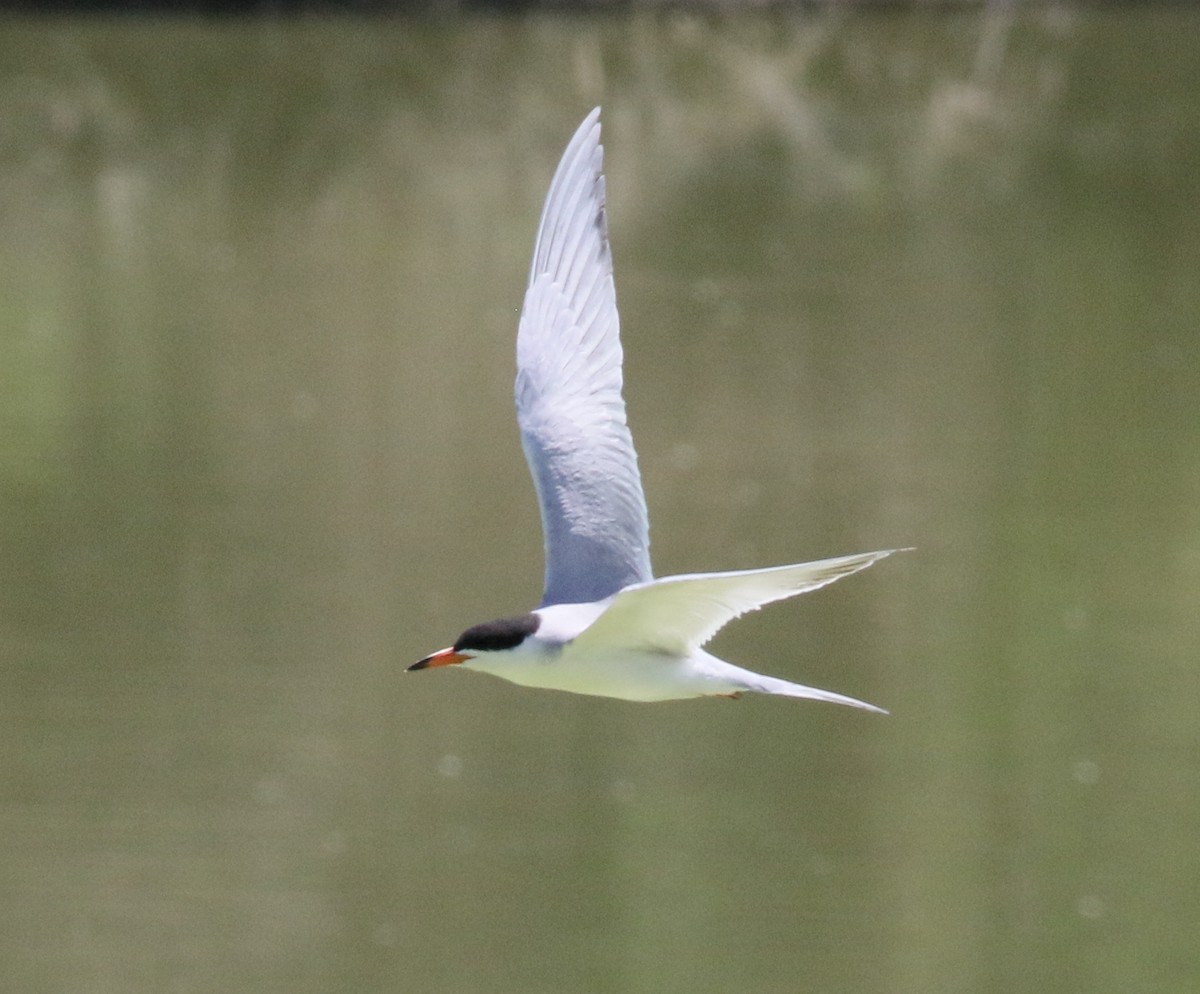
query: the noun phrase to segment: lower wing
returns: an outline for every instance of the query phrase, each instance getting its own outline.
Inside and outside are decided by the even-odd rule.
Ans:
[[[805,563],[751,570],[672,576],[633,585],[620,591],[604,614],[574,640],[576,647],[637,649],[682,654],[704,644],[732,619],[766,604],[814,590],[863,569],[899,550],[884,550]]]

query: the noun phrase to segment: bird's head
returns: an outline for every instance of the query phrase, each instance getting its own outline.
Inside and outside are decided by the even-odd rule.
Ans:
[[[517,648],[538,630],[541,620],[537,613],[529,613],[518,617],[501,619],[472,626],[462,633],[452,646],[429,655],[408,667],[409,671],[448,665],[462,664],[486,657],[490,654],[508,652]]]

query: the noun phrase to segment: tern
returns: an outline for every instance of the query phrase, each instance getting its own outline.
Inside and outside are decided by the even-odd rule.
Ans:
[[[643,702],[760,693],[831,702],[886,714],[883,709],[848,696],[759,674],[723,661],[702,648],[730,620],[771,602],[812,591],[865,568],[899,550],[886,550],[761,569],[653,577],[649,555],[648,515],[622,393],[622,355],[606,214],[599,107],[581,122],[553,175],[537,231],[531,269],[518,326],[515,401],[521,440],[540,505],[545,557],[544,591],[540,605],[530,613],[471,626],[452,645],[414,663],[409,671],[454,665],[489,673],[520,685]]]

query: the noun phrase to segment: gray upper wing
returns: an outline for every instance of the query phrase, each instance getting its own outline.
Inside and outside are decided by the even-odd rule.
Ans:
[[[538,228],[531,271],[519,325],[515,397],[522,442],[539,499],[544,535],[546,565],[543,604],[590,602],[606,598],[627,585],[650,580],[648,520],[635,451],[627,424],[622,393],[622,355],[606,217],[598,107],[584,120],[569,143],[552,180]]]

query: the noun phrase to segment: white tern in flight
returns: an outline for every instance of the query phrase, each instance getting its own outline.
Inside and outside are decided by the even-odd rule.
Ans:
[[[567,146],[551,182],[539,224],[517,338],[516,408],[522,443],[538,497],[544,534],[545,574],[541,605],[527,614],[471,626],[452,645],[411,665],[410,671],[452,665],[489,673],[521,685],[638,701],[659,701],[754,692],[833,702],[873,711],[884,710],[854,698],[751,672],[712,656],[702,647],[733,618],[771,602],[816,589],[865,568],[898,550],[886,550],[769,568],[653,578],[649,556],[648,516],[622,394],[622,358],[606,213],[598,107],[586,117]]]

